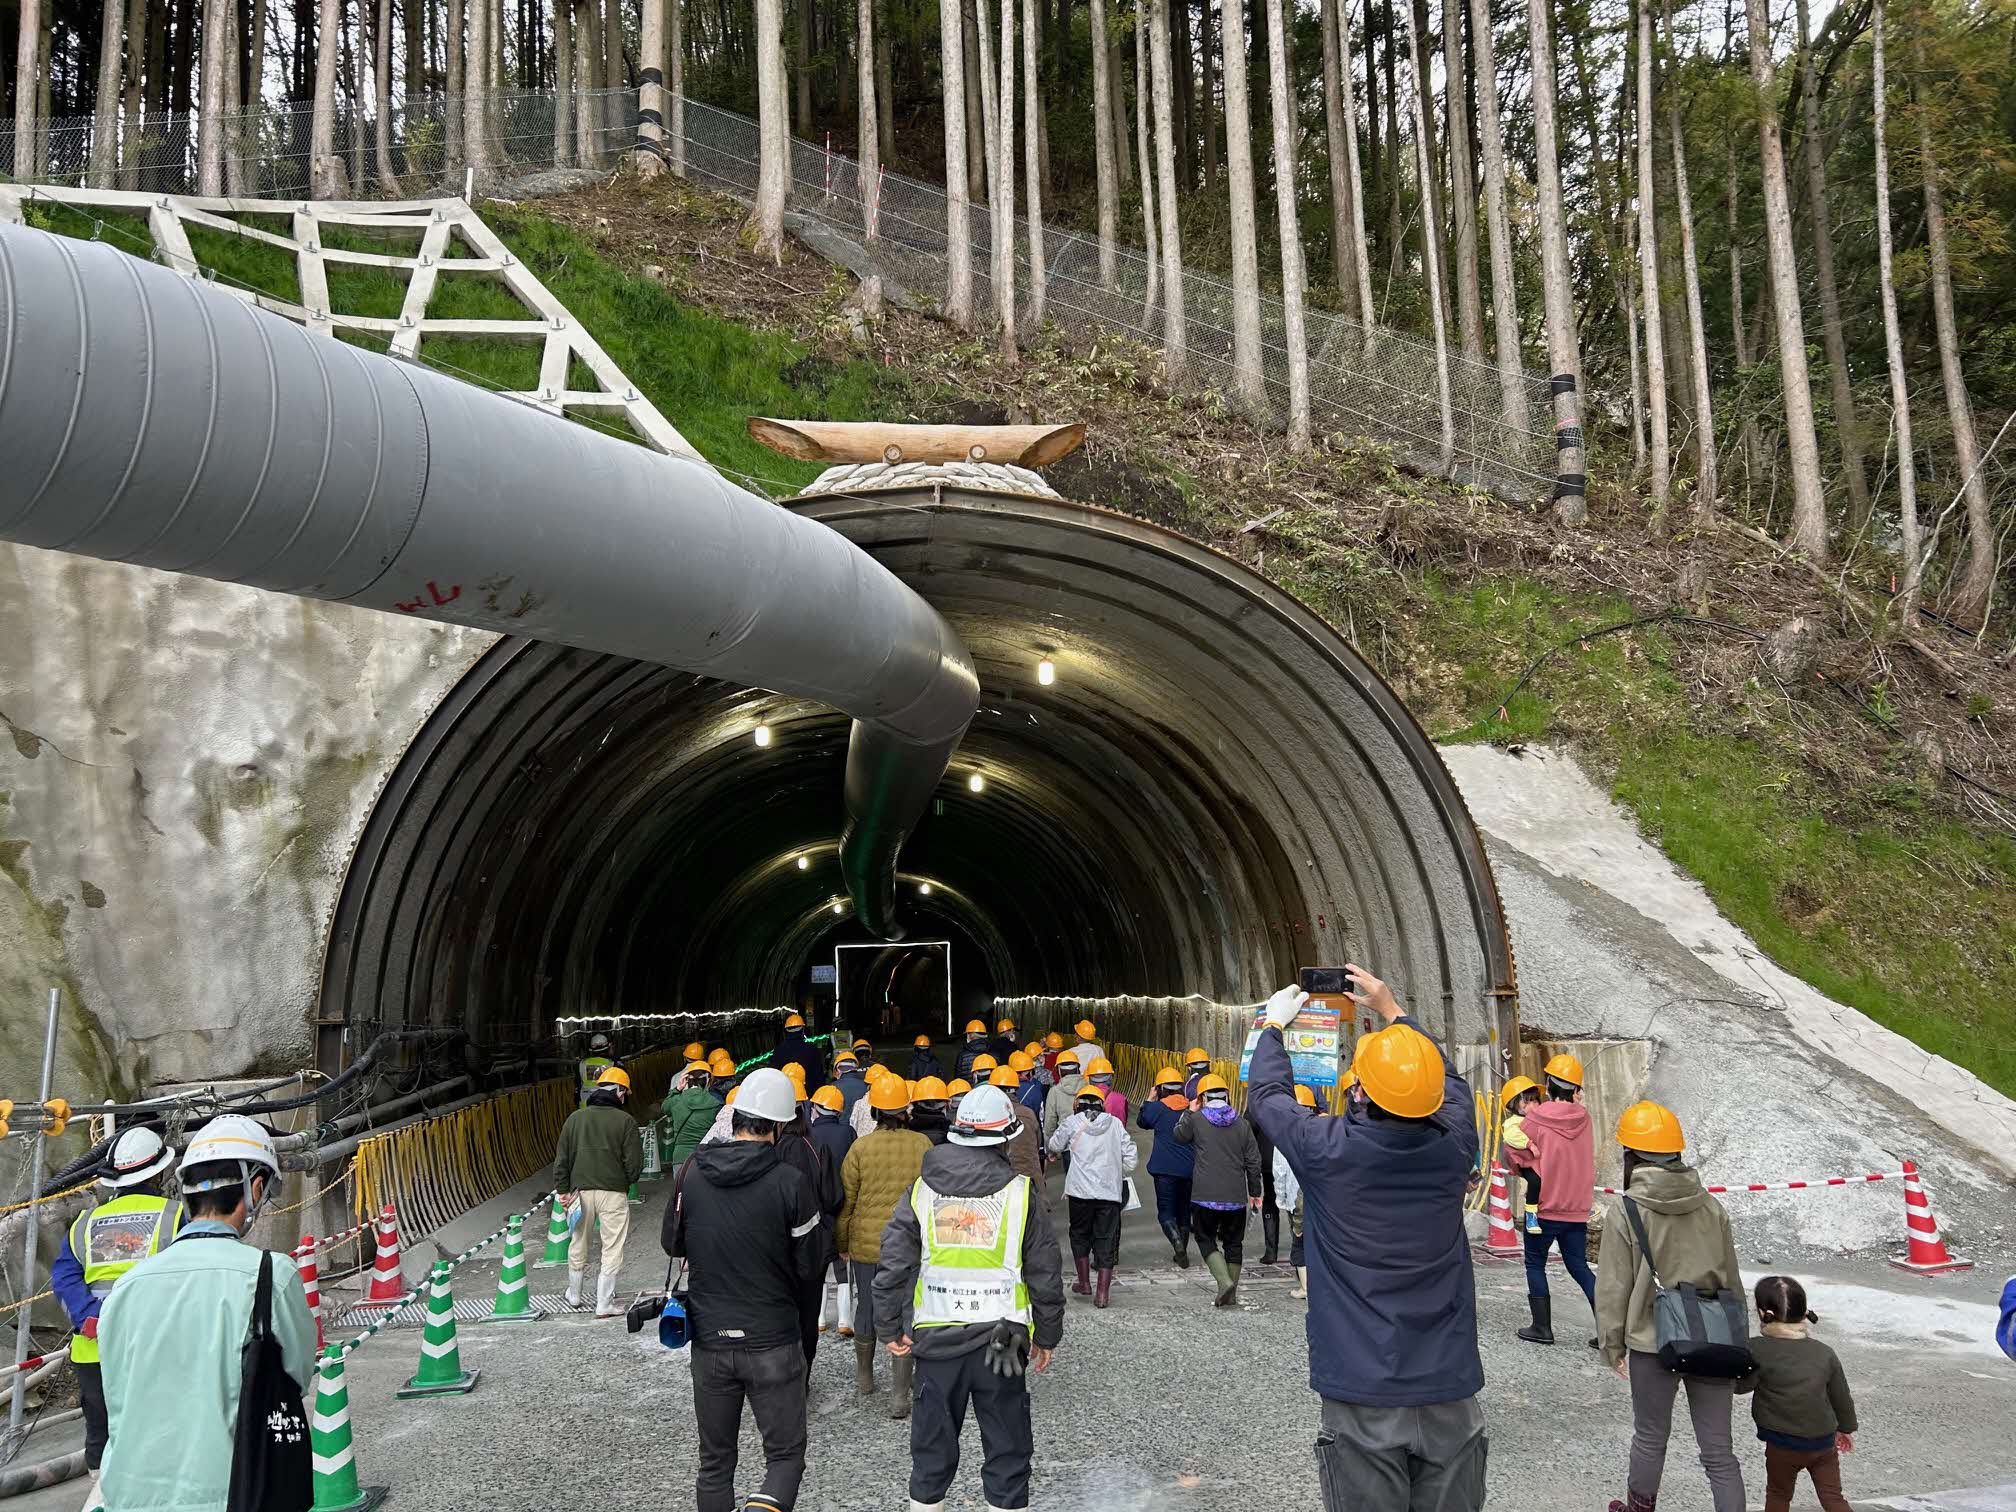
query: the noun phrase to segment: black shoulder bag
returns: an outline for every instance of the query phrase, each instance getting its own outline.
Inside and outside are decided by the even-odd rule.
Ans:
[[[312,1444],[301,1391],[286,1370],[282,1346],[271,1330],[273,1254],[269,1251],[262,1254],[249,1335],[241,1354],[241,1388],[226,1512],[309,1512],[313,1505]]]
[[[1658,1276],[1647,1234],[1636,1203],[1627,1194],[1621,1201],[1654,1284],[1653,1305],[1657,1356],[1666,1370],[1678,1374],[1731,1380],[1749,1373],[1755,1366],[1748,1344],[1748,1311],[1741,1293],[1724,1289],[1705,1293],[1688,1281],[1668,1289]]]

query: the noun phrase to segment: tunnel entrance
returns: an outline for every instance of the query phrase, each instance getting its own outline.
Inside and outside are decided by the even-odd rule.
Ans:
[[[1033,474],[1001,466],[835,468],[792,506],[852,539],[925,597],[963,636],[981,677],[980,714],[904,852],[898,890],[911,937],[954,940],[955,1016],[988,1019],[994,997],[1063,998],[1121,1006],[1196,996],[1222,1005],[1254,1002],[1303,966],[1359,960],[1384,973],[1428,1024],[1496,1058],[1514,1041],[1514,969],[1496,888],[1478,834],[1434,748],[1394,694],[1330,625],[1243,565],[1156,524],[1059,499]],[[838,793],[849,721],[830,708],[625,659],[507,638],[446,697],[386,784],[357,846],[332,923],[319,1013],[324,1061],[339,1059],[345,1030],[406,1023],[465,1024],[475,1045],[506,1053],[542,1042],[557,1016],[797,1006],[812,996],[811,971],[855,925],[837,867]]]
[[[919,1032],[941,1040],[951,1035],[954,1012],[954,979],[952,941],[942,939],[899,942],[860,942],[834,946],[836,977],[836,1022],[878,1040],[900,1040]]]

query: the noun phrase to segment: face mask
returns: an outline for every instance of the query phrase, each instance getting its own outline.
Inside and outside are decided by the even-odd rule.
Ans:
[[[1103,1089],[1111,1086],[1113,1080],[1112,1076],[1102,1075],[1091,1078],[1092,1082]]]
[[[1209,1068],[1208,1063],[1193,1063],[1186,1068],[1194,1075],[1202,1075],[1207,1073]]]
[[[1207,1106],[1223,1107],[1229,1105],[1229,1095],[1217,1092],[1213,1092],[1205,1095],[1204,1101]]]

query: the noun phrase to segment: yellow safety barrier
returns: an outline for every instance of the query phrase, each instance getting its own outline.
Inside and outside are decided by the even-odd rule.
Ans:
[[[354,1210],[360,1221],[373,1219],[388,1201],[397,1204],[404,1235],[429,1233],[550,1165],[561,1125],[578,1104],[578,1084],[571,1075],[518,1088],[482,1102],[377,1135],[360,1143],[355,1159]]]

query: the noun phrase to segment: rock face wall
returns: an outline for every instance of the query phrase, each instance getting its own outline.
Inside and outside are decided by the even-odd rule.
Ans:
[[[494,638],[485,634],[37,550],[0,545],[0,1096],[33,1100],[48,987],[64,993],[56,1089],[74,1100],[132,1093],[150,1082],[230,1076],[298,1065],[310,1051],[309,1015],[318,989],[324,928],[355,837],[385,776],[434,706]]]

